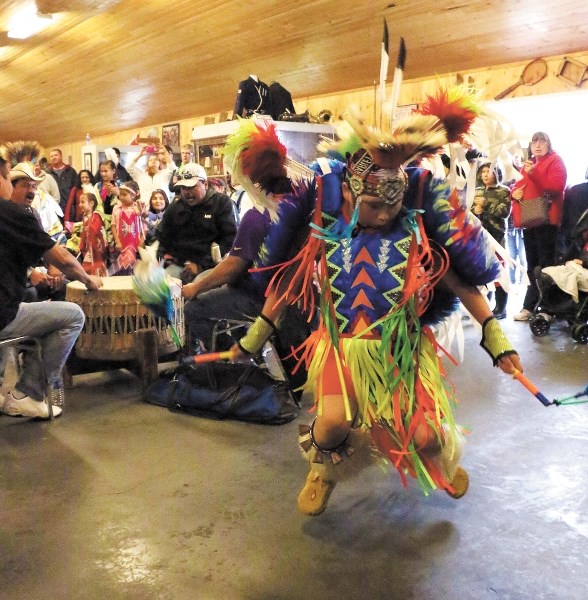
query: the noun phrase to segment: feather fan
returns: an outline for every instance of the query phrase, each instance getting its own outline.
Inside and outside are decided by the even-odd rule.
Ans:
[[[158,242],[146,248],[139,248],[141,260],[137,261],[134,270],[132,282],[134,291],[142,302],[155,316],[163,319],[169,326],[172,338],[177,348],[181,350],[182,344],[180,338],[173,324],[174,320],[174,308],[169,280],[161,264],[157,261],[156,254],[158,246]]]

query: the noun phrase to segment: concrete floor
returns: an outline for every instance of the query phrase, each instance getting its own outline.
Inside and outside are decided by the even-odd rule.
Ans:
[[[466,365],[448,370],[462,397],[458,419],[472,430],[463,463],[470,473],[471,488],[458,502],[440,492],[425,499],[412,482],[405,491],[398,479],[373,466],[354,481],[338,485],[323,516],[309,519],[296,511],[295,498],[307,472],[296,448],[297,426],[307,415],[283,427],[212,421],[171,412],[141,402],[138,381],[126,371],[76,376],[63,417],[50,424],[0,417],[0,599],[138,599],[257,600],[371,599],[498,600],[538,599],[585,600],[588,596],[588,405],[545,408],[518,383],[491,368],[487,355],[477,346],[479,335],[470,325],[466,330]],[[588,384],[588,347],[575,344],[563,324],[545,338],[533,337],[527,325],[508,320],[502,323],[524,359],[527,374],[549,398],[576,392]]]

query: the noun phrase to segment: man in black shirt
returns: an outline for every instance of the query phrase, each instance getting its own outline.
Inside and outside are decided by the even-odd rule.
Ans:
[[[27,335],[40,338],[42,343],[43,366],[46,380],[41,377],[41,367],[34,353],[26,353],[25,364],[21,377],[13,389],[0,395],[0,411],[8,415],[44,418],[49,416],[44,399],[49,383],[53,388],[62,389],[61,370],[83,326],[85,318],[82,310],[75,303],[63,302],[22,303],[26,287],[28,267],[36,263],[42,258],[46,263],[54,265],[69,278],[81,281],[90,290],[97,290],[101,285],[101,278],[89,276],[71,254],[44,232],[27,204],[29,196],[35,192],[37,182],[43,178],[35,176],[33,164],[20,162],[9,171],[7,163],[0,157],[0,273],[0,340]],[[61,408],[54,407],[54,416],[61,414]]]
[[[211,244],[217,243],[222,257],[231,249],[236,230],[231,199],[224,194],[217,192],[209,185],[204,167],[195,163],[188,163],[178,175],[176,186],[181,195],[179,200],[171,204],[165,211],[157,232],[157,239],[161,242],[160,250],[171,263],[167,270],[172,277],[181,277],[186,281],[191,281],[198,274],[215,266],[211,253]]]

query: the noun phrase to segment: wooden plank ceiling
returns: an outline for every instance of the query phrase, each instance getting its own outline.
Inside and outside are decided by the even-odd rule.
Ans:
[[[438,1],[426,0],[291,0],[287,3],[269,0],[241,1],[207,0],[37,0],[38,11],[54,14],[53,24],[43,32],[25,41],[9,40],[4,32],[13,13],[31,0],[0,0],[0,141],[18,138],[36,138],[43,144],[82,140],[87,131],[94,136],[233,109],[238,82],[253,73],[268,83],[278,81],[297,98],[371,86],[378,77],[383,18],[387,20],[390,33],[390,77],[394,65],[399,35],[406,39],[408,54],[405,78],[419,78],[588,50],[588,2],[584,0],[537,1],[471,0]]]

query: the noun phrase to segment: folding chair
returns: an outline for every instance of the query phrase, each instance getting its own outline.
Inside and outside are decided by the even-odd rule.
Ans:
[[[272,377],[278,381],[287,381],[288,378],[279,357],[271,338],[264,345],[261,351],[260,361],[256,361],[259,367],[266,369]],[[222,319],[217,321],[213,329],[211,351],[215,352],[219,336],[226,335],[233,339],[235,343],[242,336],[233,337],[233,331],[238,331],[245,332],[251,325],[253,321]]]

